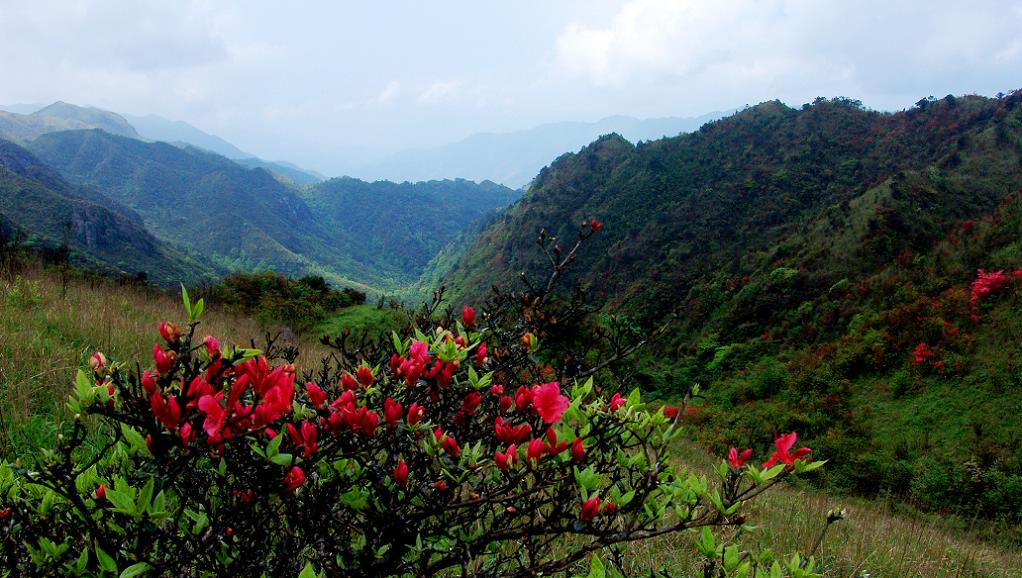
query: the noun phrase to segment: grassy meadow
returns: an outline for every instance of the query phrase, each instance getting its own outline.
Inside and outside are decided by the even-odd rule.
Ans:
[[[52,443],[54,417],[60,417],[77,368],[84,366],[93,351],[102,351],[112,360],[149,364],[152,344],[158,341],[157,325],[163,318],[179,323],[183,315],[179,295],[102,281],[71,277],[65,286],[58,271],[31,265],[18,275],[0,278],[0,456],[11,456]],[[829,509],[841,506],[849,510],[849,518],[831,527],[819,553],[827,577],[1022,577],[1022,553],[983,538],[975,528],[957,528],[937,516],[907,511],[897,503],[835,497],[791,486],[767,493],[748,509],[750,526],[761,526],[761,530],[742,531],[741,544],[755,550],[768,548],[777,552],[808,551],[821,529]],[[701,572],[689,534],[678,534],[625,546],[623,568],[627,575],[648,575],[650,570],[697,575]],[[301,337],[298,365],[314,364],[327,352],[315,336],[324,333],[337,333],[345,327],[383,335],[400,321],[400,312],[370,304],[345,309]],[[232,314],[210,305],[196,334],[215,334],[225,344],[258,344],[268,329],[251,319]],[[697,448],[680,447],[681,459],[697,471],[709,473],[716,460]]]

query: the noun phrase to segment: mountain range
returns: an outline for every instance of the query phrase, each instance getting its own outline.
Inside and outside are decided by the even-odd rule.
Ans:
[[[436,245],[445,243],[456,231],[493,210],[510,204],[518,194],[502,186],[458,181],[417,183],[403,186],[364,183],[351,179],[320,183],[307,190],[284,183],[262,168],[249,169],[221,156],[203,150],[117,136],[99,130],[51,132],[31,141],[29,149],[73,184],[102,191],[115,202],[138,213],[155,236],[198,255],[221,270],[250,270],[270,268],[289,275],[319,274],[339,284],[377,291],[392,291],[415,279]],[[408,222],[399,218],[402,206],[417,214],[420,206],[430,207],[426,214],[445,225],[437,227],[421,220]],[[384,233],[367,232],[367,223],[376,223]],[[346,219],[345,215],[359,215],[357,220]]]

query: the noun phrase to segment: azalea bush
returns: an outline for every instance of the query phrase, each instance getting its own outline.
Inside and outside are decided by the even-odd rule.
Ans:
[[[561,270],[600,226],[594,222],[582,225],[575,247],[563,254],[541,236],[540,245],[551,250],[553,271],[548,282],[514,294],[499,293],[482,309],[440,310],[440,295],[383,344],[345,334],[327,341],[336,351],[315,370],[299,375],[294,363],[297,352],[268,343],[262,350],[226,346],[201,332],[202,301],[193,304],[183,292],[187,324],[161,323],[151,362],[144,367],[94,354],[88,370],[79,371],[69,407],[74,418],[52,448],[32,462],[0,465],[0,574],[91,576],[429,576],[434,575],[523,576],[578,571],[604,572],[598,552],[667,533],[693,530],[693,548],[705,558],[705,576],[817,576],[813,559],[744,552],[722,541],[710,528],[745,525],[744,504],[785,478],[818,468],[792,432],[778,437],[775,452],[761,464],[736,447],[710,476],[692,474],[672,458],[672,449],[685,431],[688,397],[677,406],[648,406],[638,392],[600,386],[603,377],[613,383],[612,366],[635,350],[605,326],[602,346],[591,336],[555,339],[554,325],[585,324],[581,300],[556,298],[552,291]]]

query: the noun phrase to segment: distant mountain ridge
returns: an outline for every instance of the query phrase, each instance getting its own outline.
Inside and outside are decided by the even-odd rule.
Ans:
[[[26,143],[45,133],[67,130],[90,129],[97,128],[112,134],[134,138],[139,138],[138,132],[122,117],[114,113],[91,107],[82,107],[59,101],[28,114],[0,111],[0,137],[17,142]]]
[[[647,119],[619,116],[608,117],[596,122],[558,122],[507,133],[479,133],[445,146],[401,151],[351,170],[353,176],[368,179],[385,179],[393,181],[416,181],[457,177],[477,181],[489,180],[514,188],[519,188],[529,183],[541,169],[563,153],[576,151],[602,134],[617,133],[634,142],[672,136],[696,130],[705,123],[721,117],[725,113],[712,113],[692,118],[671,117]]]

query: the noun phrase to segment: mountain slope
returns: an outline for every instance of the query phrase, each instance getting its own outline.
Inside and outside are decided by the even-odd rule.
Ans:
[[[196,283],[214,278],[214,269],[191,260],[157,240],[137,221],[137,215],[124,215],[116,210],[97,193],[70,185],[26,150],[8,141],[0,140],[0,213],[9,221],[29,233],[32,244],[58,248],[66,239],[69,243],[72,261],[80,265],[116,273],[136,274],[144,272],[151,281],[164,285],[180,282]]]
[[[464,178],[476,181],[490,180],[515,188],[526,185],[539,170],[560,154],[578,149],[602,134],[617,132],[634,141],[654,139],[695,130],[705,123],[721,116],[719,112],[695,118],[638,119],[624,116],[609,117],[593,123],[567,122],[546,124],[531,129],[507,133],[488,133],[478,134],[445,146],[403,151],[364,165],[351,172],[355,176],[371,179],[383,178],[394,181],[416,181],[451,178]]]
[[[520,196],[520,192],[487,181],[479,184],[464,180],[429,181],[416,183],[368,182],[345,177],[332,179],[302,190],[301,194],[324,224],[324,228],[343,231],[355,241],[348,249],[355,258],[365,261],[373,260],[389,270],[402,272],[401,283],[408,284],[415,280],[444,245],[486,216],[511,204]]]
[[[572,239],[578,222],[595,218],[605,224],[567,272],[567,282],[582,281],[602,309],[650,325],[675,310],[680,317],[664,343],[636,366],[635,382],[648,389],[679,396],[693,384],[701,384],[711,405],[696,410],[705,440],[718,449],[755,444],[776,431],[793,431],[822,457],[833,460],[823,477],[835,489],[901,494],[928,508],[1011,517],[1022,511],[1022,453],[1015,416],[1022,406],[1019,384],[1022,286],[1022,236],[1022,91],[1000,99],[969,97],[923,101],[915,109],[895,114],[874,113],[847,99],[820,100],[799,110],[768,102],[702,128],[699,132],[636,146],[615,135],[604,137],[574,155],[565,155],[539,175],[525,197],[486,229],[446,277],[458,301],[479,301],[492,283],[510,283],[520,270],[535,273],[545,268],[533,242],[541,226],[562,239]],[[998,281],[984,281],[976,270],[1003,271]],[[985,282],[994,288],[988,297],[975,291]]]
[[[265,170],[244,168],[221,156],[192,148],[181,148],[162,142],[149,143],[93,130],[45,134],[31,143],[31,150],[73,182],[94,187],[143,215],[148,228],[160,237],[197,251],[226,268],[245,270],[270,267],[288,275],[301,275],[324,270],[340,283],[351,282],[350,275],[368,284],[379,282],[371,269],[333,248],[347,243],[340,233],[321,230],[306,204],[289,188],[284,186]]]

